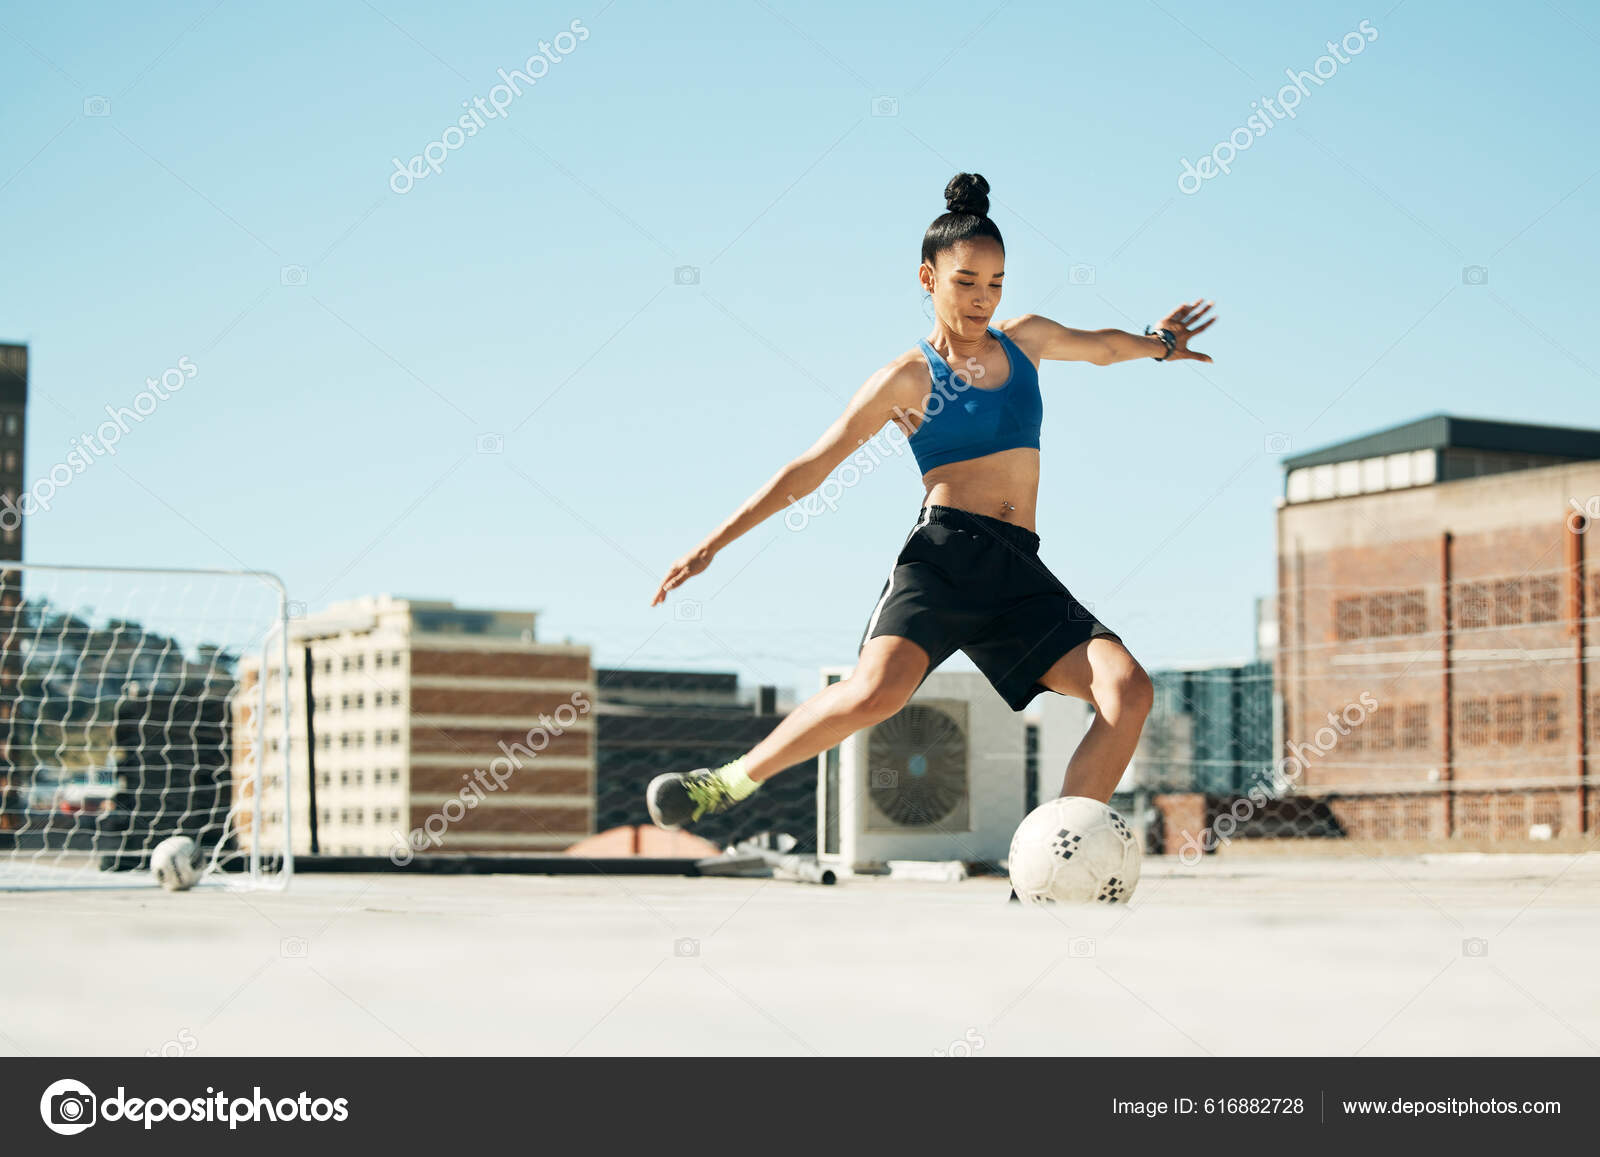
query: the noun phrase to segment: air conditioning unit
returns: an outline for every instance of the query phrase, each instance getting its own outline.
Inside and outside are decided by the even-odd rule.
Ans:
[[[900,712],[879,724],[866,728],[819,756],[817,799],[819,861],[842,871],[879,872],[889,860],[951,860],[1000,864],[1008,853],[1011,836],[1024,814],[1025,728],[1022,715],[1011,710],[980,673],[933,672]],[[823,668],[823,687],[848,677],[853,667]]]

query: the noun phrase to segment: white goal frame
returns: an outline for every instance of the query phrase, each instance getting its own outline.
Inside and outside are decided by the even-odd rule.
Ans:
[[[199,766],[191,765],[188,790],[214,793],[210,810],[183,809],[178,818],[190,828],[199,817],[201,884],[243,891],[287,889],[293,877],[295,829],[289,650],[290,599],[278,575],[256,570],[83,566],[0,561],[0,703],[8,706],[0,726],[0,820],[0,891],[156,886],[147,864],[161,830],[140,831],[143,762],[136,765],[140,784],[129,786],[117,760],[121,705],[141,695],[154,704],[167,669],[175,665],[181,673],[177,691],[165,696],[175,706],[198,680],[211,707],[222,706],[224,765],[204,784]],[[157,672],[143,689],[132,677],[116,686],[104,788],[135,797],[124,840],[104,842],[100,817],[81,823],[90,810],[87,785],[71,828],[57,829],[54,803],[37,823],[34,800],[66,777],[60,767],[40,791],[46,768],[34,762],[24,769],[16,764],[28,660],[42,642],[53,644],[41,702],[50,699],[51,679],[59,685],[62,638],[108,636],[114,643],[101,655],[88,648],[77,655],[79,663],[101,659],[91,710],[103,714],[112,652],[125,634],[134,640],[130,651]],[[229,595],[235,600],[225,609],[254,608],[250,618],[186,621],[181,615],[189,595]],[[123,601],[124,614],[154,593],[155,626],[73,601],[78,591]],[[56,639],[18,629],[30,617],[42,623],[49,611],[72,626]],[[169,633],[174,622],[192,631],[232,630],[236,637],[178,639]],[[84,670],[74,665],[66,684],[68,711]],[[227,693],[212,699],[211,684],[220,671],[228,686]],[[138,718],[140,759],[146,751],[144,727],[154,716]],[[183,772],[182,760],[168,764],[169,784],[161,792],[164,808],[172,771]],[[100,815],[115,814],[116,805],[102,798]],[[160,651],[144,646],[147,638],[161,641]],[[175,747],[169,741],[159,753],[165,759]],[[214,797],[229,791],[225,809]],[[198,706],[190,735],[198,735]],[[182,728],[174,713],[166,723]],[[253,662],[254,684],[245,683]],[[231,655],[232,669],[218,658]]]

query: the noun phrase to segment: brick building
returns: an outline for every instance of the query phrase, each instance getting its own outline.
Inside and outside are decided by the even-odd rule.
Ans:
[[[558,852],[595,831],[594,678],[587,646],[536,642],[534,613],[457,608],[449,601],[407,600],[382,595],[342,603],[292,622],[288,685],[294,848],[300,854],[311,850],[313,813],[319,852],[389,855],[418,828],[439,833],[416,852]],[[282,778],[282,705],[268,701],[264,766],[263,845],[281,845],[283,817],[273,790]],[[235,731],[246,737],[258,697],[242,692],[235,701]],[[314,746],[308,753],[304,655],[310,647]],[[256,661],[241,662],[241,685],[254,686]],[[308,755],[315,757],[315,793],[308,782]],[[239,761],[249,754],[247,740],[240,738]],[[273,666],[269,687],[279,686]]]
[[[1475,420],[1437,415],[1287,459],[1285,495],[1278,511],[1278,646],[1276,676],[1285,749],[1298,795],[1347,838],[1474,841],[1565,840],[1596,831],[1595,791],[1586,773],[1589,747],[1600,724],[1591,620],[1600,588],[1584,507],[1600,503],[1600,431]]]

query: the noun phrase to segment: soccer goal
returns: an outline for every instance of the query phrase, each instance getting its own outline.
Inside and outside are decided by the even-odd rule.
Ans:
[[[169,836],[188,836],[198,848],[202,880],[246,889],[286,887],[292,871],[288,637],[290,606],[281,581],[263,572],[80,567],[0,562],[0,889],[152,886],[150,852]]]

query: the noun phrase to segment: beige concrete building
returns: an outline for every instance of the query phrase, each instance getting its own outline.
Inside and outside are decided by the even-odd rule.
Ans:
[[[1284,740],[1302,801],[1322,809],[1325,822],[1351,838],[1471,841],[1566,840],[1589,836],[1598,828],[1591,751],[1600,724],[1594,608],[1600,603],[1600,569],[1585,507],[1600,515],[1600,431],[1482,421],[1438,415],[1287,460],[1286,495],[1278,511],[1278,644],[1276,674]]]
[[[292,621],[288,686],[292,845],[299,855],[311,850],[314,817],[317,847],[324,854],[382,854],[401,859],[433,852],[558,852],[594,831],[594,676],[587,646],[537,642],[534,613],[457,608],[453,603],[380,597],[359,598]],[[262,843],[270,848],[283,840],[281,709],[275,665],[269,682]],[[235,706],[236,760],[243,764],[256,703],[254,662],[246,661]],[[307,745],[305,652],[310,647],[313,747]],[[307,772],[313,759],[317,778],[313,793]]]

